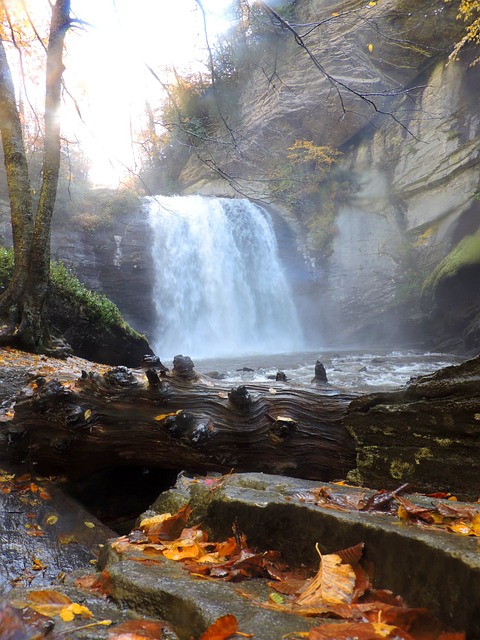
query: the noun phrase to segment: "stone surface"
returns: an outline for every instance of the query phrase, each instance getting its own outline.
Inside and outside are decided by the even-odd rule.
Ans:
[[[375,587],[391,589],[405,598],[410,606],[423,606],[431,608],[447,623],[460,630],[467,629],[471,639],[476,638],[480,632],[477,601],[465,595],[480,589],[480,565],[476,540],[442,531],[434,531],[408,524],[391,515],[353,511],[346,512],[314,505],[312,490],[319,487],[318,483],[262,474],[235,474],[224,478],[215,486],[215,481],[180,477],[175,488],[162,494],[147,514],[172,512],[188,502],[192,510],[190,524],[199,524],[208,531],[212,540],[222,540],[232,535],[232,523],[236,521],[240,530],[246,534],[249,545],[262,550],[277,549],[292,566],[319,562],[314,546],[318,543],[322,553],[330,553],[363,542],[365,559],[375,565]],[[241,631],[254,633],[263,639],[273,639],[300,624],[294,619],[288,621],[273,618],[263,612],[253,616],[248,600],[241,607],[229,583],[213,584],[187,576],[168,560],[156,567],[141,566],[108,549],[101,561],[101,566],[106,566],[112,578],[114,597],[152,615],[160,615],[184,630],[177,630],[181,638],[188,638],[184,627],[201,630],[213,617],[234,611],[239,617]],[[365,490],[322,484],[335,493],[369,492]],[[432,500],[417,496],[408,496],[417,504],[428,506]],[[253,587],[247,582],[242,584],[242,591],[264,589],[261,584]]]
[[[275,167],[285,163],[289,145],[297,138],[342,149],[337,171],[351,187],[335,206],[335,232],[327,255],[307,248],[305,221],[309,214],[301,206],[275,201],[277,208],[292,224],[311,273],[295,283],[298,305],[303,314],[309,339],[340,345],[415,345],[436,349],[475,350],[479,345],[478,316],[468,301],[473,297],[478,308],[478,295],[472,283],[463,296],[454,296],[464,277],[462,272],[433,297],[433,302],[422,303],[422,285],[433,269],[465,235],[478,230],[480,171],[479,67],[470,67],[471,56],[466,51],[459,62],[446,66],[448,54],[462,26],[455,18],[455,8],[429,1],[420,6],[412,0],[390,0],[366,7],[364,3],[352,3],[345,17],[343,2],[295,2],[293,23],[306,25],[321,22],[304,40],[325,71],[354,92],[327,80],[286,32],[268,40],[249,72],[240,97],[238,162],[232,150],[225,154],[209,145],[208,151],[227,174],[236,176],[222,185],[193,154],[179,178],[188,193],[223,194],[234,186],[237,193],[272,203],[272,196],[265,188],[272,174],[271,158],[275,157]],[[370,94],[378,109],[354,95],[355,91]],[[331,203],[318,202],[318,214]]]
[[[355,439],[357,454],[357,468],[348,475],[353,480],[366,486],[392,488],[400,482],[407,482],[420,487],[425,491],[453,490],[457,493],[476,500],[480,494],[480,402],[478,381],[480,376],[480,360],[478,357],[460,365],[447,367],[432,375],[420,377],[401,391],[373,394],[356,399],[350,404],[344,423]]]
[[[145,563],[135,562],[135,554],[117,555],[111,548],[101,561],[101,566],[105,566],[110,576],[109,581],[111,597],[144,614],[165,619],[172,624],[181,640],[188,640],[192,637],[198,637],[221,616],[232,614],[238,619],[239,631],[252,634],[257,638],[264,640],[278,640],[280,635],[297,631],[306,631],[315,623],[305,618],[266,610],[251,603],[243,596],[238,593],[238,586],[221,581],[206,581],[191,577],[185,572],[180,563],[164,559],[158,559],[159,566],[145,566]],[[241,590],[257,598],[268,599],[268,587],[266,581],[256,581],[241,584]]]

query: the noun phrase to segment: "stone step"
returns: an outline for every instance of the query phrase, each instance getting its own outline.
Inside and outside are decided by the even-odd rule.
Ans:
[[[409,523],[394,515],[353,510],[343,511],[315,504],[312,491],[322,486],[340,496],[374,493],[368,490],[256,473],[248,473],[212,478],[180,478],[174,488],[161,494],[147,514],[175,512],[188,501],[192,509],[189,524],[200,524],[209,534],[211,540],[224,540],[232,535],[232,523],[236,522],[247,538],[249,546],[263,550],[278,550],[291,566],[318,563],[317,543],[322,554],[331,553],[364,542],[364,559],[375,567],[375,588],[389,589],[403,597],[410,607],[425,607],[435,612],[446,625],[467,633],[468,638],[480,638],[480,619],[476,594],[480,593],[480,558],[477,539]],[[259,609],[237,591],[257,592],[264,601],[269,597],[266,582],[255,580],[235,584],[201,580],[189,576],[180,564],[162,559],[153,566],[146,566],[118,554],[109,547],[100,564],[110,572],[112,597],[135,609],[171,621],[181,639],[200,633],[219,616],[232,613],[238,618],[240,631],[265,640],[275,640],[292,631],[306,631],[314,624],[310,619]],[[433,498],[410,494],[407,499],[421,506],[432,506]]]

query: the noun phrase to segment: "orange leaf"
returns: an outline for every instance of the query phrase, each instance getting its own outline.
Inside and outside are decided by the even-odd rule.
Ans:
[[[308,638],[312,640],[378,640],[386,638],[394,638],[397,640],[414,640],[410,634],[393,626],[380,623],[345,622],[343,623],[326,624],[311,629]]]
[[[235,634],[238,629],[238,623],[234,615],[230,614],[218,618],[201,636],[199,640],[225,640]]]
[[[162,540],[175,540],[179,535],[186,524],[190,513],[190,508],[188,504],[183,507],[175,514],[166,518],[160,519],[157,523],[154,518],[151,519],[155,522],[143,521],[140,526],[150,542],[157,543]]]
[[[169,629],[169,625],[165,622],[161,621],[137,620],[131,620],[120,624],[107,632],[110,640],[162,640],[165,636],[165,631]]]

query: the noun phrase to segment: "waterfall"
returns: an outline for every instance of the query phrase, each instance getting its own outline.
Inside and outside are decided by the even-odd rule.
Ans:
[[[157,313],[157,330],[152,339],[153,348],[164,359],[180,353],[200,358],[252,353],[277,353],[300,349],[302,345],[302,333],[287,281],[280,262],[275,236],[269,214],[263,209],[247,200],[206,197],[202,196],[170,197],[157,196],[152,198],[146,198],[153,238],[153,263],[155,271],[155,305]]]

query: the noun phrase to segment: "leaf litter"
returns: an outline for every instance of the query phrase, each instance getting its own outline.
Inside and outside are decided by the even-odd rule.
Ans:
[[[383,638],[394,640],[465,640],[465,633],[446,630],[437,617],[427,609],[408,607],[401,597],[387,590],[373,588],[369,573],[362,566],[363,543],[332,553],[322,554],[318,546],[319,565],[316,572],[303,567],[291,569],[276,550],[261,551],[249,547],[246,537],[235,522],[232,528],[234,535],[221,542],[210,541],[205,531],[198,527],[187,527],[189,508],[187,504],[175,514],[166,513],[142,520],[139,526],[128,535],[117,538],[112,544],[113,549],[126,559],[151,565],[160,565],[166,561],[182,562],[185,569],[198,579],[217,580],[233,583],[235,591],[257,606],[276,611],[313,618],[318,625],[305,632],[290,634],[284,640],[300,639],[319,640],[326,638],[341,640],[375,640]],[[221,640],[243,636],[233,615],[229,614],[218,620],[199,640]],[[263,577],[271,591],[266,601],[242,589],[240,582]],[[90,588],[108,592],[108,572],[103,571]],[[457,510],[454,506],[446,510],[444,517],[467,516],[471,511]],[[403,497],[401,507],[408,511],[407,501]],[[370,502],[370,509],[379,503],[375,500]],[[325,492],[321,491],[318,496],[325,497]]]

